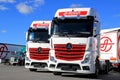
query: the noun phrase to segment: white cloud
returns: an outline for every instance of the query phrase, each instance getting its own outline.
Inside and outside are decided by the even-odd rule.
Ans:
[[[33,7],[31,6],[26,5],[28,4],[23,3],[19,3],[16,7],[20,13],[27,14],[31,13],[32,11],[33,13]]]
[[[17,1],[14,0],[0,0],[0,3],[13,3]]]
[[[2,5],[0,5],[0,10],[8,10],[8,8]]]
[[[10,3],[13,3],[17,1],[14,0],[6,0]]]
[[[0,0],[0,3],[4,4],[11,3],[9,4],[16,2],[15,0]],[[4,6],[5,5],[0,5],[0,10],[8,10],[8,7]]]
[[[73,8],[81,7],[83,5],[81,4],[71,4],[70,7]]]
[[[44,3],[44,0],[34,0],[34,7],[38,7],[39,6],[44,5],[45,1]]]
[[[120,14],[115,14],[117,15],[113,15],[113,17],[120,17]]]
[[[4,30],[1,30],[1,33],[6,33],[8,31]]]
[[[18,4],[15,6],[18,11],[23,14],[29,14],[33,12],[34,10],[43,5],[44,5],[45,1],[46,0],[18,0],[20,1],[16,0],[0,0],[0,3],[9,4],[7,3],[11,4],[16,2]],[[10,7],[6,7],[7,5],[6,6],[0,5],[0,10],[6,10]],[[21,3],[18,3],[19,2]]]
[[[45,1],[44,3],[44,0],[27,0],[25,1],[20,3],[16,5],[17,10],[21,13],[24,14],[28,14],[32,13],[35,9],[43,5],[44,5]]]

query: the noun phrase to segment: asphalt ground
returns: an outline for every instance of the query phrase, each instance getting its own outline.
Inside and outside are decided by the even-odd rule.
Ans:
[[[27,69],[23,67],[25,66],[15,66],[0,64],[0,80],[120,80],[120,72],[112,71],[108,72],[110,73],[106,75],[107,74],[100,74],[98,78],[94,78],[90,76],[86,75],[82,75],[78,74],[80,75],[64,73],[63,74],[58,76],[54,75],[53,74],[52,72],[39,70],[35,72],[31,72]]]

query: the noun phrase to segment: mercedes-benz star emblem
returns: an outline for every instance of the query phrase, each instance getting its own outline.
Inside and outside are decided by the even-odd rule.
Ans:
[[[67,50],[71,50],[72,46],[71,42],[70,44],[69,42],[66,46]]]
[[[41,53],[42,49],[40,46],[38,49],[38,53]]]

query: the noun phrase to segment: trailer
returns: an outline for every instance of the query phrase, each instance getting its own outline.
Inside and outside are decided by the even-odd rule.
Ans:
[[[0,43],[0,59],[1,63],[8,63],[14,65],[12,64],[17,64],[19,59],[22,58],[24,58],[26,50],[26,46],[24,45],[11,44],[5,43]]]
[[[100,45],[101,43],[100,52],[100,59],[107,59],[111,62],[113,69],[118,69],[120,72],[120,28],[114,28],[110,29],[105,29],[101,31],[101,36],[100,41],[101,39],[100,43],[101,41]]]

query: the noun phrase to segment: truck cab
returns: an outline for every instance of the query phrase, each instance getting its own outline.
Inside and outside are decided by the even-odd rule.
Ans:
[[[48,69],[48,65],[49,51],[50,50],[49,45],[49,37],[50,39],[49,33],[50,29],[49,31],[51,25],[51,21],[33,21],[31,25],[26,34],[26,36],[27,44],[26,42],[27,49],[25,62],[25,66],[27,69],[28,67],[30,71],[36,71],[38,69],[42,69],[46,70]]]
[[[64,72],[77,73],[87,74],[91,74],[98,75],[99,66],[99,62],[98,58],[99,56],[100,38],[100,22],[99,17],[96,11],[92,8],[66,8],[64,9],[58,9],[52,21],[51,33],[50,46],[50,50],[49,65],[49,69],[51,72],[52,70],[54,75],[60,74]]]

